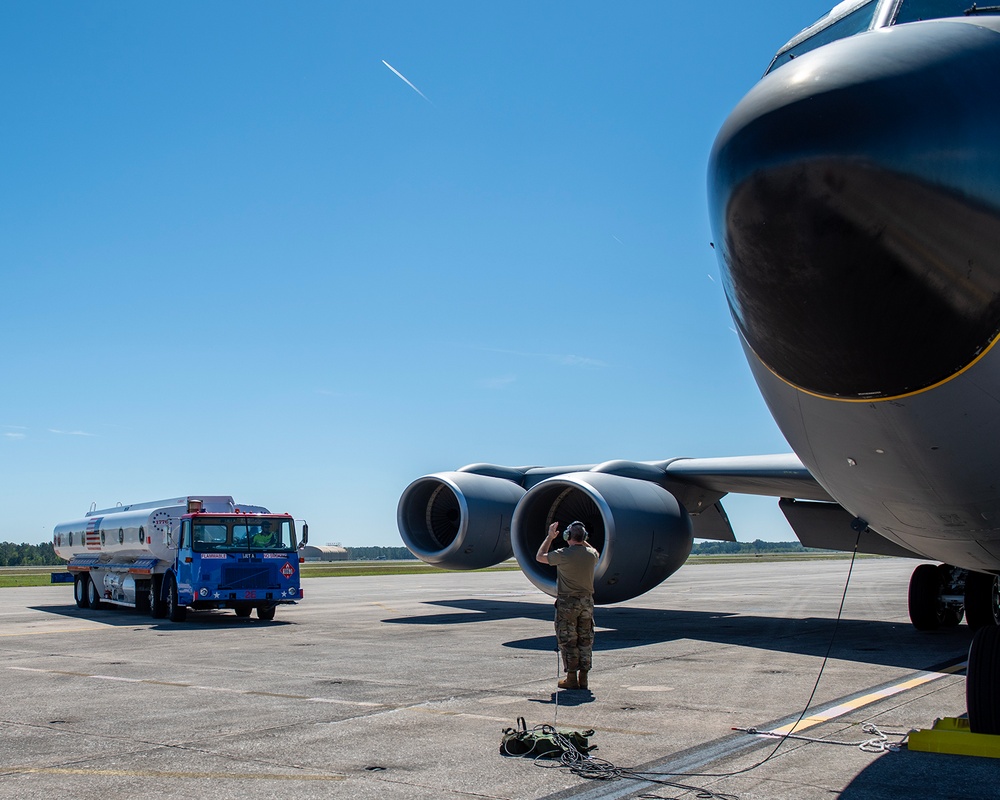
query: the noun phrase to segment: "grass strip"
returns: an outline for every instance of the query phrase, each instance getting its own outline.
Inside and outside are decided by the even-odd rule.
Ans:
[[[302,578],[354,577],[361,576],[380,576],[454,573],[417,561],[348,561],[344,562],[308,562],[301,565]],[[804,553],[783,553],[720,555],[690,556],[687,563],[694,566],[702,564],[745,564],[796,561],[843,559],[851,557],[849,553],[827,552],[808,552]],[[50,573],[64,571],[60,566],[34,566],[30,567],[0,567],[0,588],[55,586],[71,587],[71,584],[52,584]],[[491,567],[476,570],[480,572],[503,572],[520,570],[518,564],[511,559]],[[858,558],[878,558],[881,556],[862,556]]]

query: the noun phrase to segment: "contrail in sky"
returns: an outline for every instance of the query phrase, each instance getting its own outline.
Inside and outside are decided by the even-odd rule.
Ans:
[[[391,65],[383,59],[382,63],[422,97],[426,101],[433,105],[429,99],[412,83],[403,75]]]

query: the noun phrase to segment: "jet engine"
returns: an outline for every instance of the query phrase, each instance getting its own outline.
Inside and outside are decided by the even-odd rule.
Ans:
[[[400,498],[397,511],[398,528],[405,544],[420,560],[450,570],[470,570],[494,565],[512,556],[510,539],[511,521],[515,507],[525,492],[520,485],[504,478],[464,472],[444,472],[424,476],[411,483]]]
[[[631,599],[655,587],[682,566],[690,553],[693,541],[691,517],[670,492],[653,482],[598,472],[575,472],[545,479],[528,490],[517,506],[513,517],[512,542],[514,553],[524,573],[540,590],[556,596],[556,568],[536,561],[536,554],[550,524],[558,521],[560,530],[574,520],[581,520],[589,531],[589,543],[601,553],[595,573],[595,603],[606,604]],[[564,544],[561,538],[552,544],[552,550]]]

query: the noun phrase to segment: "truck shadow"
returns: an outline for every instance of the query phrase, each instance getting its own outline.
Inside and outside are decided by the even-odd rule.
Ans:
[[[769,651],[823,657],[834,639],[832,657],[859,662],[915,669],[926,669],[928,664],[949,662],[968,650],[973,633],[965,625],[933,632],[918,632],[908,623],[847,619],[771,617],[728,613],[667,610],[625,606],[595,608],[595,651],[609,651],[653,645],[686,639],[762,649]],[[552,604],[519,601],[458,599],[428,603],[456,610],[448,613],[385,619],[386,624],[421,625],[439,625],[499,622],[521,619],[553,623]],[[548,634],[505,641],[502,646],[518,650],[547,652],[555,650],[555,636]]]
[[[254,616],[244,618],[238,617],[230,610],[216,610],[189,612],[185,621],[177,623],[164,619],[153,619],[147,614],[142,614],[123,607],[118,607],[96,610],[78,608],[73,606],[30,606],[32,610],[64,617],[70,619],[93,622],[114,627],[142,627],[158,630],[228,630],[242,626],[248,626],[253,628],[268,627],[278,627],[298,624],[277,618],[272,621],[260,621]]]

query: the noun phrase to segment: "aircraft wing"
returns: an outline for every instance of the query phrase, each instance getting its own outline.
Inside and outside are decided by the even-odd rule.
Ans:
[[[725,458],[682,458],[645,462],[615,460],[598,464],[555,467],[472,464],[455,471],[426,475],[410,484],[400,499],[396,520],[404,543],[418,558],[447,569],[474,569],[496,564],[514,555],[529,579],[549,594],[555,593],[555,569],[534,560],[549,524],[559,522],[560,529],[573,520],[583,520],[590,533],[590,541],[602,554],[595,576],[595,602],[615,602],[637,596],[663,581],[684,563],[696,538],[736,541],[732,527],[720,501],[728,492],[780,497],[779,504],[800,540],[809,547],[852,550],[859,539],[853,517],[826,492],[793,453]],[[915,555],[869,531],[863,530],[859,550],[896,555]]]

